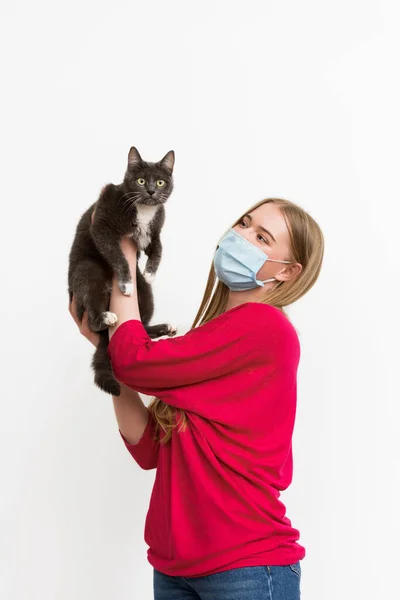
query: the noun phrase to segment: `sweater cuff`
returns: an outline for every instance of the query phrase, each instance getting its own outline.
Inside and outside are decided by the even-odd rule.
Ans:
[[[126,439],[122,433],[120,429],[119,430],[120,435],[125,444],[125,446],[129,449],[131,453],[141,450],[142,446],[146,446],[147,443],[153,441],[153,430],[154,432],[152,415],[147,407],[148,415],[148,421],[141,438],[136,444],[130,444]]]

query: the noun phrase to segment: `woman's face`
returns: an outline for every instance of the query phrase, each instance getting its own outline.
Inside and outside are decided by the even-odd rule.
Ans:
[[[233,227],[235,231],[271,258],[277,260],[292,260],[290,253],[290,240],[286,222],[278,206],[272,203],[265,203],[243,217],[242,221]],[[288,264],[266,261],[257,274],[257,279],[264,280],[274,277],[279,281],[282,281],[294,278],[300,272],[302,267],[299,263]],[[276,284],[276,280],[265,284],[263,289],[273,288]]]

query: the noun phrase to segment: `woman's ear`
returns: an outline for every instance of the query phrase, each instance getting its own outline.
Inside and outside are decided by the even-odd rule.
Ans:
[[[299,263],[292,263],[286,267],[280,272],[274,276],[276,280],[283,281],[289,281],[295,279],[301,273],[302,269],[302,265]]]

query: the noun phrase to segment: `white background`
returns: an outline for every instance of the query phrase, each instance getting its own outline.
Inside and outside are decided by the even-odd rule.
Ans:
[[[399,8],[395,1],[338,0],[334,2],[302,1],[107,2],[103,0],[58,2],[4,2],[1,11],[1,140],[2,192],[1,276],[2,354],[0,597],[9,600],[152,599],[152,569],[147,562],[142,530],[155,472],[142,472],[127,452],[118,432],[111,399],[94,386],[90,363],[93,347],[81,336],[68,311],[67,282],[68,256],[78,219],[106,183],[122,181],[129,147],[135,144],[145,160],[158,161],[171,149],[176,152],[175,189],[167,205],[167,220],[162,235],[165,254],[154,286],[157,307],[155,318],[179,324],[181,334],[190,327],[202,297],[217,239],[245,209],[266,196],[281,196],[302,205],[321,224],[327,249],[320,279],[308,295],[288,310],[302,344],[298,391],[298,409],[294,440],[294,481],[281,498],[307,552],[302,568],[302,596],[306,600],[394,598],[398,593],[399,535],[398,507],[399,411],[399,105]]]

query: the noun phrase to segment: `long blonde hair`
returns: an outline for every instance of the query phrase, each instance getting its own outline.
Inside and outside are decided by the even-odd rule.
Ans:
[[[290,239],[290,254],[288,260],[300,263],[303,267],[299,275],[292,280],[278,282],[274,289],[267,291],[261,302],[274,306],[282,311],[288,317],[283,307],[292,304],[309,291],[315,283],[321,270],[324,251],[324,239],[321,229],[314,219],[304,210],[293,202],[280,198],[267,198],[250,207],[231,227],[237,225],[245,215],[266,203],[273,203],[278,206],[286,222]],[[209,273],[208,279],[203,298],[193,323],[191,329],[204,324],[223,313],[226,308],[229,292],[229,288],[223,283],[217,280],[212,263]],[[167,443],[171,438],[173,429],[178,426],[178,431],[184,430],[187,425],[187,416],[185,411],[166,404],[158,398],[153,398],[149,405],[149,409],[154,417],[156,424],[155,437],[162,443]]]

